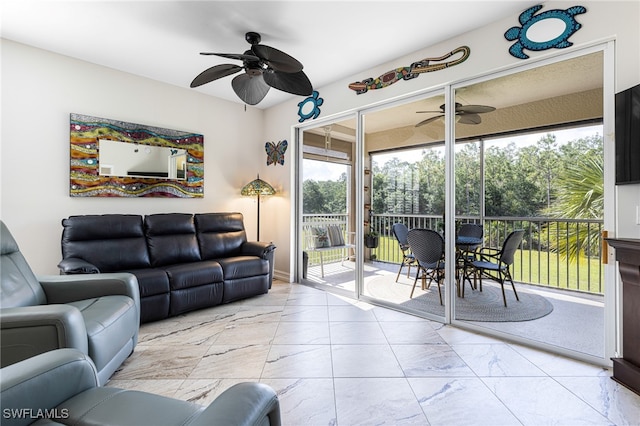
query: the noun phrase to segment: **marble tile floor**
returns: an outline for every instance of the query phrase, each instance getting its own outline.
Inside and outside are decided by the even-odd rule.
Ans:
[[[612,380],[610,370],[492,338],[391,310],[344,298],[303,285],[275,282],[269,294],[141,326],[139,343],[134,353],[113,376],[108,386],[146,391],[206,405],[229,386],[241,381],[258,381],[271,385],[279,395],[284,425],[471,425],[640,425],[640,397]]]

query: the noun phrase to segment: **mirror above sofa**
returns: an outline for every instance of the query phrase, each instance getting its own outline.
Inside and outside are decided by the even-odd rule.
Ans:
[[[143,145],[133,142],[116,141],[105,139],[98,139],[99,161],[99,176],[110,176],[125,177],[130,176],[156,178],[165,178],[169,180],[186,180],[187,150],[167,147]]]
[[[71,113],[70,121],[70,197],[153,197],[198,198],[204,196],[204,163],[204,135]]]

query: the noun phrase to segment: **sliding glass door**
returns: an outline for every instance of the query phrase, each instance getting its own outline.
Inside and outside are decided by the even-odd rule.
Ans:
[[[609,178],[613,166],[612,115],[613,84],[604,77],[611,74],[611,45],[607,45],[456,85],[360,111],[357,116],[300,129],[298,245],[301,281],[413,314],[605,363],[613,355],[616,294],[604,284],[614,281],[610,266],[603,265],[601,231],[613,228],[613,179]],[[427,275],[417,274],[416,253],[406,237],[414,229],[425,229],[438,233],[443,245],[444,277],[427,267]],[[517,240],[512,254],[501,252],[513,234]],[[337,234],[338,246],[332,244],[331,233]]]
[[[601,234],[604,229],[604,170],[603,85],[604,52],[596,52],[456,88],[454,97],[460,106],[471,105],[471,113],[461,113],[455,127],[456,147],[456,226],[469,222],[482,226],[482,243],[465,252],[460,252],[462,281],[465,286],[465,297],[455,298],[454,319],[479,328],[598,358],[605,358],[605,287]],[[509,238],[521,238],[511,254],[505,247]],[[481,105],[491,106],[495,111],[479,113]]]
[[[299,141],[300,153],[299,167],[300,199],[300,213],[298,243],[302,256],[300,279],[302,283],[325,288],[355,298],[356,280],[356,270],[355,253],[356,248],[355,195],[355,128],[353,119],[343,122],[332,122],[303,130]]]

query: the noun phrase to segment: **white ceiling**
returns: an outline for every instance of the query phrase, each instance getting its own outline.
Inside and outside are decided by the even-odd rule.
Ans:
[[[187,88],[195,76],[205,69],[218,64],[240,62],[213,56],[201,56],[198,52],[242,53],[250,47],[243,37],[248,30],[262,34],[262,43],[286,52],[304,64],[304,70],[316,89],[359,72],[368,77],[366,70],[506,17],[512,17],[515,25],[519,13],[538,2],[525,0],[509,1],[194,1],[113,1],[0,0],[1,36],[5,38],[104,66]],[[231,88],[231,77],[226,77],[193,90],[242,104]],[[257,107],[267,108],[296,96],[273,89]]]

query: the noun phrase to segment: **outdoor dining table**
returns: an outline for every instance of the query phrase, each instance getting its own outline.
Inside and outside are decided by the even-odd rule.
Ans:
[[[475,251],[482,245],[483,239],[478,237],[460,236],[456,236],[456,278],[458,282],[458,296],[464,297],[464,288],[465,280],[470,279],[467,270],[472,267],[471,263],[475,256]],[[476,289],[476,285],[469,280],[472,289]]]
[[[483,237],[476,237],[457,235],[455,243],[456,251],[456,257],[455,261],[456,269],[456,277],[457,297],[464,297],[464,285],[465,279],[469,280],[471,286],[474,290],[477,286],[469,279],[469,275],[465,272],[470,268],[474,268],[471,263],[474,259],[475,250],[483,244]]]

